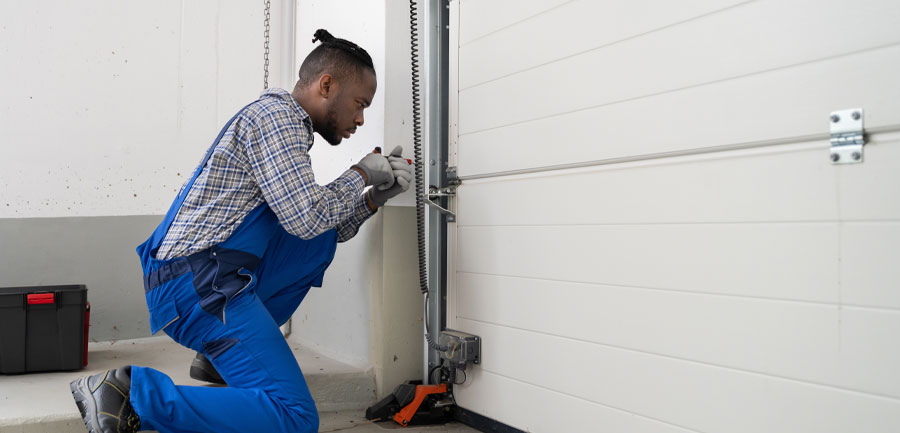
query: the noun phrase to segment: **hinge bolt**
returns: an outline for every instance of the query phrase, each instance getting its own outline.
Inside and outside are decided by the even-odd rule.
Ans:
[[[862,155],[858,152],[853,152],[851,155],[854,160],[860,160],[861,156]]]
[[[853,119],[855,120],[859,120],[861,117],[861,113],[857,111],[854,111],[852,114]]]
[[[830,118],[833,123],[836,123],[840,121],[840,117],[836,114],[832,114]]]
[[[839,154],[835,153],[832,153],[831,155],[831,159],[833,162],[837,162],[840,158]]]

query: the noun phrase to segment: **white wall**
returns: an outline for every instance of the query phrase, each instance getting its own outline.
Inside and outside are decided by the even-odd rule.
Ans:
[[[377,281],[369,267],[370,261],[380,257],[380,248],[375,249],[373,236],[380,224],[377,218],[371,218],[362,228],[355,238],[339,246],[333,263],[326,272],[323,288],[312,289],[294,316],[291,338],[301,342],[325,354],[357,366],[369,366],[370,281]],[[308,53],[318,45],[311,43],[315,29],[324,28],[336,36],[356,42],[372,56],[379,84],[371,106],[365,112],[365,123],[350,140],[345,140],[338,146],[332,146],[317,135],[315,145],[310,152],[318,183],[328,183],[343,172],[376,146],[382,146],[384,111],[384,102],[382,80],[384,68],[384,12],[381,3],[362,0],[344,2],[324,1],[299,1],[297,11],[297,70]]]
[[[324,183],[332,180],[378,145],[388,152],[397,144],[404,144],[404,155],[412,158],[408,55],[405,59],[401,51],[408,50],[408,26],[405,33],[397,21],[398,13],[385,14],[387,10],[405,9],[405,2],[360,0],[332,1],[300,0],[297,11],[297,62],[298,68],[307,54],[319,44],[310,42],[316,29],[324,28],[334,35],[357,43],[371,55],[376,71],[378,87],[371,106],[365,113],[365,123],[351,139],[345,140],[338,146],[332,146],[318,136],[311,153],[318,182]],[[380,296],[383,289],[382,259],[384,252],[382,211],[363,226],[355,238],[339,246],[334,262],[327,272],[322,289],[313,289],[293,318],[292,338],[340,360],[360,366],[370,366],[373,362],[372,354],[381,343],[373,338],[372,296]],[[389,206],[410,206],[414,201],[411,191],[390,201]]]
[[[0,286],[87,283],[93,310],[91,339],[137,338],[149,333],[140,270],[134,248],[147,237],[224,122],[236,109],[256,98],[262,88],[263,42],[263,4],[254,2],[196,1],[120,2],[108,0],[63,1],[51,0],[36,2],[0,2],[0,176],[0,241],[5,255],[0,264]],[[272,44],[270,84],[277,85],[293,77],[282,74],[287,45],[293,40],[292,32],[278,19],[280,10],[293,4],[273,0]]]
[[[155,219],[165,213],[176,191],[192,171],[225,120],[262,91],[263,37],[263,3],[214,1],[119,2],[104,0],[73,2],[54,0],[39,2],[0,2],[0,101],[0,219],[12,222],[0,227],[0,240],[8,249],[32,254],[0,268],[0,286],[88,282],[94,311],[94,338],[132,338],[147,334],[146,311],[134,247],[149,234]],[[319,183],[327,183],[378,145],[388,149],[402,141],[411,157],[407,28],[403,23],[406,2],[340,1],[272,1],[270,86],[292,89],[301,60],[316,44],[309,43],[317,27],[361,44],[373,57],[378,78],[378,89],[364,126],[353,137],[335,148],[319,137],[311,153]],[[381,291],[381,215],[368,222],[354,240],[341,245],[321,289],[313,290],[295,318],[294,337],[337,358],[357,365],[370,366],[371,293]],[[66,273],[71,280],[34,270],[55,265],[35,245],[57,245],[61,251],[86,251],[84,241],[58,244],[60,231],[101,230],[113,222],[106,220],[91,222],[73,217],[116,217],[118,243],[98,242],[81,260],[76,254],[66,266],[84,270],[83,274]],[[27,233],[45,234],[49,239],[29,240],[12,234],[23,229],[21,220],[37,218]],[[401,9],[393,16],[389,39],[386,27],[385,5]],[[123,270],[114,278],[96,269],[106,263]],[[390,202],[392,206],[413,204],[411,192]],[[71,238],[106,239],[100,232]],[[392,71],[385,67],[388,62],[399,63]],[[386,40],[392,40],[391,53],[386,52]]]
[[[299,0],[297,14],[296,70],[309,52],[320,44],[310,42],[316,29],[324,28],[335,36],[355,42],[367,51],[373,59],[376,72],[378,87],[371,107],[365,111],[365,123],[350,140],[344,140],[339,146],[331,146],[318,136],[311,154],[318,181],[325,182],[334,179],[376,146],[381,146],[387,153],[397,144],[404,145],[404,155],[412,159],[411,107],[408,89],[410,85],[409,59],[408,18],[403,13],[407,11],[407,3],[395,1],[349,0]],[[411,205],[415,202],[411,190],[389,202],[390,206]]]
[[[0,160],[0,218],[163,214],[178,189],[209,145],[223,121],[262,90],[263,11],[261,4],[246,2],[192,1],[133,2],[52,0],[39,2],[0,2],[0,50],[2,57],[0,100],[0,129],[4,138]],[[273,83],[279,83],[279,55],[273,56]],[[273,39],[279,39],[280,23],[274,23]],[[282,2],[275,1],[272,8],[278,12]]]

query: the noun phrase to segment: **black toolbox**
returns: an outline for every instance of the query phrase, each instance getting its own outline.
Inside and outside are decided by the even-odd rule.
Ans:
[[[63,285],[59,286],[41,286],[0,288],[0,374],[47,371],[78,370],[87,365],[87,349],[90,305],[87,301],[87,288],[83,285]]]

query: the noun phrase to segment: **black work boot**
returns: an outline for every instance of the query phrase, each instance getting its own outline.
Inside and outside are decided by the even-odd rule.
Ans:
[[[140,420],[130,403],[131,365],[122,368],[114,369],[96,375],[79,378],[70,383],[70,388],[86,427],[89,433],[120,433],[125,432],[132,433],[140,430]]]
[[[192,361],[190,369],[190,377],[202,381],[223,385],[227,384],[206,356],[198,352],[194,360]]]

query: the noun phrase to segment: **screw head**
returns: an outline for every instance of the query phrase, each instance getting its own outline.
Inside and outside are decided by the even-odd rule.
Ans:
[[[436,161],[433,159],[430,160],[430,165],[433,166],[437,165],[436,164]]]
[[[853,152],[851,155],[853,159],[857,161],[861,159],[861,155],[860,152]]]
[[[861,117],[861,113],[856,111],[855,110],[852,114],[852,118],[855,120],[859,120]]]
[[[834,163],[835,162],[839,161],[840,157],[840,155],[836,153],[832,153],[831,155],[831,159]]]
[[[831,121],[834,123],[836,123],[840,121],[840,116],[839,116],[836,114],[832,114],[830,117]]]

